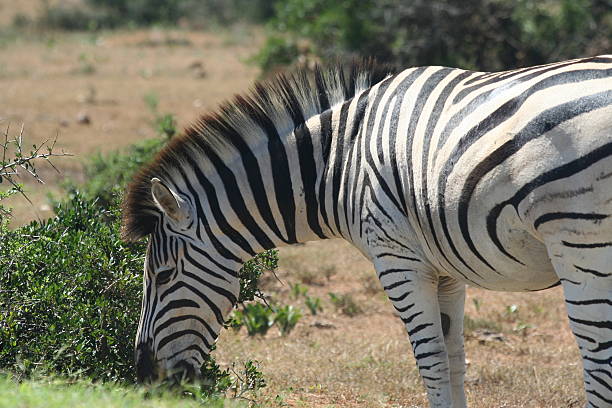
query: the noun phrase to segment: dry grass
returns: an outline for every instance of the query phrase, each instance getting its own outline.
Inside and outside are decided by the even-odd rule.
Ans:
[[[241,62],[257,48],[262,37],[257,33],[205,33],[149,30],[109,33],[98,35],[49,33],[35,37],[20,37],[3,45],[0,66],[0,116],[3,126],[10,121],[16,128],[23,122],[32,143],[59,135],[59,146],[82,157],[96,151],[108,151],[154,135],[149,123],[151,116],[143,100],[145,94],[155,92],[160,99],[160,112],[174,112],[183,126],[223,99],[248,88],[258,72]],[[424,407],[426,399],[404,329],[375,278],[371,264],[345,242],[336,240],[281,249],[280,281],[271,276],[264,279],[265,291],[278,300],[302,308],[304,315],[291,335],[283,337],[274,329],[264,338],[250,338],[243,332],[224,331],[215,356],[224,364],[251,359],[258,359],[269,384],[259,399],[266,405],[300,407]],[[469,363],[467,390],[470,407],[578,407],[584,403],[579,355],[568,327],[560,289],[531,294],[498,293],[469,289],[467,311],[471,321],[466,342]],[[80,159],[63,159],[56,162],[64,174],[58,176],[49,171],[42,173],[48,183],[44,187],[28,184],[30,197],[35,204],[34,209],[18,200],[14,226],[51,213],[45,209],[47,192],[59,192],[58,183],[64,175],[79,176],[81,169]],[[321,298],[324,311],[312,317],[301,299],[291,299],[290,285],[298,282],[309,287],[308,295]],[[351,295],[365,311],[351,319],[331,304],[328,292]],[[504,341],[482,335],[481,328],[500,329]],[[82,111],[91,117],[91,125],[77,124],[76,117]],[[16,2],[0,0],[0,15]],[[35,10],[34,2],[19,1],[21,9]]]

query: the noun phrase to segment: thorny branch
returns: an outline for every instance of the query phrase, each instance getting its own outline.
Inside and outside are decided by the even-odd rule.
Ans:
[[[49,138],[39,145],[33,144],[31,150],[27,151],[24,148],[23,139],[24,125],[22,124],[18,137],[12,138],[9,137],[10,129],[10,123],[4,133],[4,139],[0,146],[0,150],[2,150],[2,158],[0,161],[0,183],[7,181],[11,187],[5,191],[0,191],[0,200],[16,193],[20,194],[31,204],[30,200],[24,192],[22,184],[18,183],[15,178],[20,177],[19,170],[22,169],[29,173],[38,183],[45,184],[37,172],[34,162],[44,160],[54,169],[58,172],[60,172],[51,161],[52,157],[72,156],[72,154],[63,151],[59,152],[54,151],[57,139],[57,136],[52,142]],[[10,215],[10,211],[0,205],[0,219],[4,216]]]

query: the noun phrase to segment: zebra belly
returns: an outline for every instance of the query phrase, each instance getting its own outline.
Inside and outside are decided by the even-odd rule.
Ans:
[[[504,251],[488,237],[486,227],[479,235],[477,230],[472,230],[470,234],[487,238],[479,239],[474,245],[478,255],[474,254],[466,244],[458,245],[460,249],[460,255],[466,264],[453,262],[454,268],[444,268],[449,275],[464,281],[470,285],[498,291],[530,291],[541,290],[554,285],[558,280],[544,244],[533,235],[524,225],[512,207],[506,207],[502,212],[496,223],[496,230],[499,242]],[[456,241],[461,242],[464,236],[460,235]]]
[[[545,245],[532,234],[520,219],[512,207],[508,207],[502,211],[502,215],[497,222],[497,231],[500,243],[508,253],[507,255],[494,245],[481,246],[484,259],[489,260],[494,269],[483,267],[481,275],[487,277],[482,282],[482,286],[493,290],[506,291],[531,291],[545,289],[559,281],[548,255]]]

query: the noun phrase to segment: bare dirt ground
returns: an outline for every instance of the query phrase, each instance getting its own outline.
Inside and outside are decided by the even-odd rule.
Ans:
[[[258,69],[244,62],[257,50],[261,35],[255,31],[237,28],[223,33],[203,33],[165,30],[127,31],[118,33],[82,34],[48,33],[18,34],[0,42],[0,123],[3,133],[10,124],[9,134],[16,137],[22,124],[28,145],[57,137],[57,147],[73,154],[75,158],[61,158],[54,161],[61,174],[41,165],[41,174],[47,185],[41,186],[26,178],[27,193],[35,206],[28,206],[20,197],[9,202],[15,209],[13,225],[19,225],[31,219],[51,216],[45,194],[58,191],[58,183],[66,176],[79,178],[84,158],[93,153],[118,149],[138,140],[155,136],[150,122],[153,117],[144,100],[146,95],[155,95],[159,102],[158,112],[174,112],[181,128],[232,95],[248,88],[257,75]]]
[[[159,111],[176,113],[180,128],[231,95],[246,90],[257,75],[257,69],[243,63],[261,43],[261,32],[238,28],[230,31],[201,33],[178,30],[150,30],[73,34],[57,33],[3,34],[0,40],[0,127],[10,125],[13,136],[23,122],[27,139],[33,144],[58,135],[58,146],[77,156],[55,161],[63,173],[58,175],[46,167],[42,171],[46,186],[25,182],[33,207],[18,198],[10,203],[16,207],[14,226],[36,218],[51,216],[45,197],[48,192],[60,192],[58,184],[64,176],[80,177],[82,159],[93,152],[113,150],[154,135],[150,122],[152,116],[142,98],[154,92],[160,101]],[[215,354],[218,361],[227,365],[249,359],[258,360],[268,384],[257,400],[266,406],[315,407],[426,407],[426,397],[417,373],[405,331],[376,280],[370,263],[343,241],[335,240],[281,249],[280,282],[268,275],[264,283],[265,292],[281,303],[296,305],[304,315],[293,332],[283,338],[273,327],[265,337],[247,337],[245,330],[223,332]],[[584,405],[579,354],[568,327],[560,289],[530,294],[497,293],[470,288],[467,303],[466,345],[469,362],[466,388],[470,407],[578,407]],[[297,283],[307,286],[309,295],[321,298],[324,311],[312,317],[301,299],[290,296],[290,285]],[[349,294],[364,311],[350,317],[335,309],[328,293]],[[12,21],[6,12],[15,2],[0,0],[0,23]],[[20,1],[18,9],[25,13],[36,12],[32,2]],[[90,123],[79,123],[78,117],[88,116]]]

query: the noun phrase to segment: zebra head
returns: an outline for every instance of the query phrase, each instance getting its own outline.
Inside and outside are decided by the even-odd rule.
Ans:
[[[156,226],[150,235],[144,270],[144,287],[141,314],[135,345],[135,357],[138,381],[149,382],[172,378],[176,380],[195,378],[223,326],[225,318],[236,302],[239,290],[239,278],[227,269],[219,270],[220,265],[208,254],[210,250],[201,239],[196,238],[195,229],[196,221],[192,204],[189,197],[176,193],[158,179],[151,179],[151,193],[154,202],[159,211]]]

